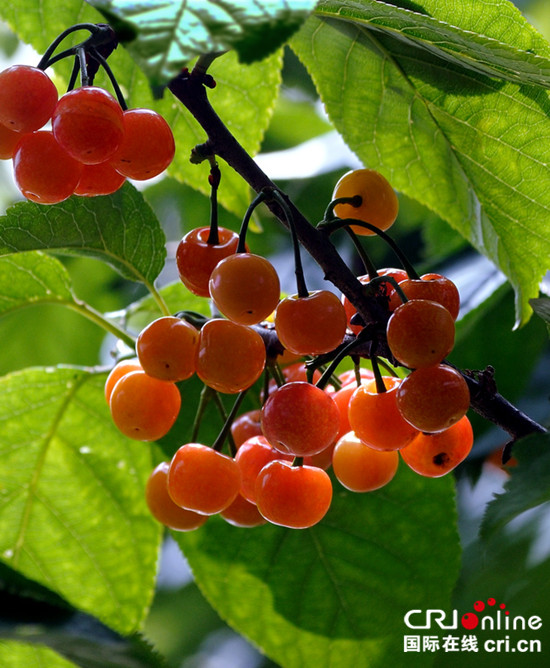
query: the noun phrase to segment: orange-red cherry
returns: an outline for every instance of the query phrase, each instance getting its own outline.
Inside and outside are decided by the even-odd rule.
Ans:
[[[145,495],[147,504],[151,513],[156,520],[171,529],[177,531],[191,531],[196,529],[203,525],[207,520],[208,516],[199,514],[182,508],[175,504],[168,493],[167,481],[169,466],[169,462],[162,462],[153,471],[147,480]]]
[[[418,474],[428,477],[439,477],[444,475],[455,468],[467,457],[471,450],[474,438],[471,423],[467,417],[463,416],[460,420],[447,429],[436,433],[421,433],[406,447],[402,449],[400,453],[405,463]]]
[[[276,460],[266,465],[260,472],[257,479],[255,493],[258,510],[271,523],[289,528],[302,529],[308,528],[320,522],[329,510],[332,498],[332,483],[327,473],[322,469],[310,466],[293,466],[288,462]]]
[[[346,333],[347,321],[344,308],[339,298],[332,292],[325,290],[319,290],[302,297],[295,295],[282,299],[275,310],[274,318],[275,328],[279,339],[284,348],[296,354],[303,355],[318,355],[330,352],[341,344]]]
[[[270,316],[278,304],[280,296],[280,284],[278,275],[272,264],[264,257],[251,253],[236,253],[221,260],[212,271],[209,282],[209,293],[214,303],[220,312],[232,321],[245,325],[252,325],[260,322]]]
[[[173,501],[179,506],[204,515],[211,515],[221,512],[233,502],[239,493],[241,482],[240,471],[234,459],[207,446],[197,443],[188,443],[178,449],[171,460],[168,475],[168,492]]]
[[[238,233],[223,227],[218,228],[218,243],[208,243],[210,232],[210,227],[200,227],[187,232],[179,243],[176,252],[176,263],[180,279],[190,291],[198,296],[209,297],[209,280],[213,270],[222,259],[236,252],[239,240]]]

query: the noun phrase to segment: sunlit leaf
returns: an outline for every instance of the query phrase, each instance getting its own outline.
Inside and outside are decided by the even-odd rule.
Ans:
[[[151,454],[147,445],[124,438],[113,425],[103,394],[104,375],[75,368],[27,369],[0,379],[0,558],[13,568],[58,593],[75,606],[94,615],[113,628],[126,633],[137,629],[149,605],[153,591],[160,531],[148,512],[144,499],[144,483],[151,469]]]
[[[164,234],[157,219],[141,194],[129,183],[114,194],[106,197],[82,198],[73,197],[61,203],[47,206],[28,202],[21,202],[10,207],[4,216],[0,217],[0,256],[22,251],[39,250],[53,250],[99,258],[111,265],[125,277],[151,285],[163,268],[166,254]]]
[[[386,488],[367,494],[346,493],[336,482],[332,508],[320,524],[308,530],[289,530],[266,525],[255,529],[239,529],[214,519],[192,534],[176,536],[192,568],[199,587],[225,620],[259,646],[273,659],[287,668],[342,666],[375,667],[403,664],[404,615],[410,609],[447,608],[458,567],[459,553],[455,521],[453,484],[450,479],[426,480],[402,467],[398,475]],[[406,665],[426,665],[423,656],[410,654]]]
[[[443,51],[435,55],[432,50],[403,41],[392,29],[371,28],[369,22],[325,12],[322,18],[310,18],[291,43],[314,78],[331,120],[365,165],[380,169],[397,189],[422,202],[447,221],[502,270],[516,290],[516,320],[523,323],[531,313],[528,299],[537,295],[539,282],[550,261],[550,241],[546,230],[550,204],[550,145],[540,139],[550,133],[550,107],[546,91],[535,86],[521,85],[483,75],[452,60]],[[479,14],[483,14],[483,28],[494,18],[493,37],[498,29],[504,35],[507,25],[515,28],[508,43],[524,50],[529,42],[546,56],[548,48],[516,11],[507,19],[508,2],[466,4],[468,11],[453,14],[454,23],[463,31],[478,32]],[[448,3],[429,3],[434,20],[445,20],[452,8]],[[346,3],[363,16],[373,3]],[[418,11],[428,3],[414,3]]]
[[[88,0],[90,4],[101,11],[146,73],[153,86],[163,85],[180,72],[195,56],[235,49],[242,62],[248,63],[261,60],[275,51],[295,32],[315,5],[315,0],[300,0],[290,3],[285,0],[260,0],[255,2],[215,0],[181,0],[176,2],[164,0],[152,0],[140,3],[129,3],[122,0]]]

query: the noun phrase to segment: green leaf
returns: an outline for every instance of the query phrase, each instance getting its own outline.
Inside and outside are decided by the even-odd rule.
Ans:
[[[82,624],[83,615],[73,620],[74,627],[69,626],[60,629],[29,625],[23,625],[13,633],[1,633],[0,637],[14,638],[8,642],[0,640],[0,657],[2,668],[31,668],[35,660],[37,668],[62,668],[76,666],[83,668],[166,668],[167,664],[140,636],[136,635],[126,638],[114,634],[104,627],[98,629],[80,628],[76,624]],[[12,652],[14,663],[4,661],[4,651],[9,657]],[[93,631],[102,632],[95,637]]]
[[[199,587],[224,619],[285,668],[309,666],[355,666],[359,668],[403,664],[403,617],[409,609],[447,608],[459,565],[459,555],[452,478],[426,480],[402,466],[395,479],[383,489],[367,494],[352,494],[335,483],[333,505],[321,524],[306,530],[291,530],[266,525],[253,529],[237,529],[214,517],[196,532],[175,536],[189,561]],[[407,665],[426,665],[424,657],[409,655]]]
[[[548,330],[550,333],[550,299],[546,297],[542,297],[538,298],[534,298],[529,301],[534,311],[546,324]]]
[[[74,606],[95,616],[106,624],[123,633],[135,631],[143,619],[153,593],[160,530],[148,511],[144,498],[144,484],[153,464],[148,446],[123,437],[113,425],[103,394],[105,375],[76,368],[37,368],[11,374],[0,380],[0,558],[12,568],[61,595]]]
[[[39,250],[52,250],[93,257],[105,261],[126,278],[151,286],[163,267],[166,255],[164,234],[156,217],[139,192],[128,183],[116,193],[107,197],[83,198],[73,197],[59,204],[46,206],[30,202],[21,202],[10,207],[4,216],[0,217],[0,256],[22,251]]]
[[[174,3],[163,0],[150,0],[145,3],[129,3],[122,0],[88,0],[90,4],[102,12],[148,77],[153,86],[162,86],[175,76],[197,56],[235,49],[241,61],[247,63],[261,60],[275,51],[298,29],[315,5],[315,0],[300,0],[290,3],[285,0],[261,0],[254,2],[228,2],[224,0],[180,0]]]
[[[517,8],[505,0],[490,3],[483,0],[462,0],[460,4],[461,13],[447,3],[437,3],[429,0],[417,3],[387,3],[374,0],[321,0],[314,11],[317,16],[351,21],[368,29],[392,36],[409,46],[423,48],[438,57],[486,75],[510,80],[517,83],[550,86],[550,50],[546,41],[525,20]]]
[[[342,20],[335,15],[310,18],[291,43],[314,78],[331,120],[365,165],[382,171],[397,189],[425,204],[449,223],[502,270],[516,291],[516,324],[525,322],[531,314],[529,299],[538,295],[538,284],[550,262],[550,240],[546,231],[550,204],[550,145],[540,139],[550,132],[550,107],[546,92],[540,88],[492,78],[456,64],[445,56],[405,42],[391,30],[372,29],[367,22],[350,19]],[[543,41],[532,36],[534,31],[514,13],[516,20],[505,20],[507,3],[467,3],[471,11],[454,12],[455,23],[461,30],[477,32],[478,13],[484,13],[483,26],[494,20],[496,29],[504,32],[506,24],[515,26],[514,42],[525,48],[530,37],[537,46]],[[450,3],[416,3],[417,9],[433,5],[432,17],[439,20],[439,12],[450,12]],[[364,2],[353,5],[362,12],[373,3]],[[473,12],[474,5],[480,5],[480,12]]]
[[[74,668],[76,664],[72,662],[68,661],[52,650],[46,647],[36,646],[29,644],[25,644],[14,641],[8,641],[0,640],[0,661],[3,668],[44,668],[45,665],[49,668]]]
[[[513,452],[519,463],[510,470],[511,475],[505,486],[505,493],[497,495],[487,508],[481,528],[481,536],[485,541],[520,514],[528,510],[550,501],[550,434],[533,434],[520,440],[515,443]]]
[[[71,281],[68,273],[65,268],[58,260],[43,253],[31,251],[7,256],[0,258],[0,316],[21,307],[43,303],[56,303],[63,304],[72,303],[74,299],[71,288]]]

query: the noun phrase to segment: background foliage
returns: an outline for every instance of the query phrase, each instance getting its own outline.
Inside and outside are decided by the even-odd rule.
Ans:
[[[215,59],[210,69],[218,84],[209,96],[214,107],[245,148],[254,154],[312,222],[320,219],[339,174],[360,161],[385,173],[400,193],[401,210],[394,234],[421,271],[441,268],[458,283],[464,301],[452,361],[464,369],[494,365],[499,389],[543,422],[548,418],[547,330],[541,317],[531,317],[530,299],[541,296],[535,308],[548,322],[547,299],[538,291],[548,263],[548,158],[550,46],[511,3],[465,0],[459,3],[350,1],[229,3],[209,2],[132,4],[114,1],[0,0],[0,16],[21,40],[42,53],[55,36],[74,22],[112,19],[130,41],[108,59],[131,105],[157,108],[173,126],[178,150],[167,176],[142,191],[129,184],[114,196],[44,207],[16,200],[14,189],[4,192],[5,212],[0,219],[0,493],[0,664],[7,666],[127,666],[198,665],[212,645],[199,643],[210,633],[215,648],[231,640],[225,621],[271,658],[246,650],[250,665],[273,662],[283,666],[382,666],[403,661],[404,614],[413,607],[470,610],[474,600],[495,596],[517,614],[550,616],[543,583],[548,582],[549,546],[542,541],[547,524],[546,437],[533,437],[517,448],[519,464],[482,519],[483,508],[508,475],[483,463],[486,454],[505,443],[506,436],[475,418],[476,444],[472,458],[454,477],[425,481],[402,468],[392,486],[369,495],[354,495],[339,488],[331,511],[318,527],[298,532],[265,526],[253,531],[235,529],[214,517],[197,533],[175,536],[192,569],[195,581],[183,583],[181,561],[161,568],[161,579],[177,586],[154,589],[162,533],[146,511],[143,486],[152,466],[188,437],[201,386],[194,380],[180,384],[185,407],[172,433],[153,447],[125,439],[112,426],[101,390],[118,335],[128,340],[148,321],[165,311],[192,309],[208,314],[208,306],[174,282],[174,247],[183,232],[208,220],[207,167],[189,164],[189,149],[206,138],[195,120],[161,86],[203,51],[235,49]],[[293,290],[289,240],[273,220],[260,211],[250,246],[274,259],[286,290]],[[222,164],[221,223],[236,229],[251,197],[247,185]],[[200,435],[206,443],[215,437],[220,422],[212,410]],[[448,664],[480,665],[479,656],[438,656]],[[429,665],[439,657],[407,653],[406,665]],[[380,267],[396,261],[374,242],[371,250]],[[62,91],[69,70],[61,64],[54,74]],[[529,656],[530,665],[547,665],[547,652]],[[1,41],[7,58],[14,52],[11,32]],[[544,28],[543,2],[531,7]],[[322,275],[308,264],[313,284],[322,285]],[[342,240],[340,250],[354,267],[352,251]],[[501,653],[498,665],[518,665]],[[354,153],[335,140],[334,127]],[[318,94],[329,118],[319,113]]]

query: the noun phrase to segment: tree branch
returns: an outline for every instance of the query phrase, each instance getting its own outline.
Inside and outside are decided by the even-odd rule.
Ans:
[[[212,79],[203,72],[196,73],[184,71],[181,75],[171,81],[168,88],[196,119],[206,133],[208,140],[200,149],[200,155],[214,154],[220,157],[231,167],[258,193],[265,189],[278,189],[229,131],[209,102],[204,83],[207,76],[211,85]],[[279,191],[284,196],[293,217],[297,235],[300,242],[322,269],[326,279],[344,293],[355,307],[366,325],[379,324],[384,317],[376,300],[365,297],[360,283],[342,259],[326,233],[312,226],[285,194]],[[486,371],[479,374],[464,373],[471,395],[471,408],[483,417],[507,431],[514,440],[534,432],[546,432],[544,428],[511,404],[488,383]],[[269,200],[265,203],[283,225],[287,226],[286,219],[280,205],[274,200]],[[277,345],[271,340],[275,334],[273,330],[265,330],[263,334],[266,341],[271,346]],[[369,356],[370,345],[365,347],[364,356]]]

